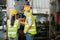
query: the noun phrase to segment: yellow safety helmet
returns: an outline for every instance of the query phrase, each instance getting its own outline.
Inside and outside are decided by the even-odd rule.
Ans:
[[[15,8],[10,11],[12,15],[13,13],[13,15],[17,14],[17,10]]]
[[[30,9],[30,5],[25,5],[23,10],[25,10],[29,11]]]

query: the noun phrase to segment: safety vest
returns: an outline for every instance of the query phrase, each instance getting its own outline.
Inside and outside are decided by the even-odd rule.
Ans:
[[[13,27],[11,26],[11,22],[8,18],[7,23],[7,25],[8,37],[15,38],[17,34],[18,24],[18,20],[15,20]]]
[[[34,17],[29,11],[27,14],[26,12],[26,18],[25,23],[24,32],[25,32],[27,27],[29,27],[28,20],[27,22],[27,17],[31,16],[32,20],[32,25],[28,32],[28,33],[33,34],[33,35],[37,33],[36,30],[35,18]]]

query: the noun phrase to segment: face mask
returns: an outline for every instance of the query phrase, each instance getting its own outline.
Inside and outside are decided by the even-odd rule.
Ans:
[[[24,11],[24,15],[26,15],[27,11]]]

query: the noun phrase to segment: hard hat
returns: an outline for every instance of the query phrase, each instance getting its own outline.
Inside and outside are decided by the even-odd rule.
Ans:
[[[29,11],[30,9],[30,5],[25,5],[23,10],[25,10]]]
[[[17,14],[17,10],[16,9],[13,9],[10,11],[12,15],[13,13],[14,15]]]

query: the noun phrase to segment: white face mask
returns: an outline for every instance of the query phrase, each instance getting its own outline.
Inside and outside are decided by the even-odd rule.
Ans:
[[[26,15],[27,11],[24,11],[24,15]]]

